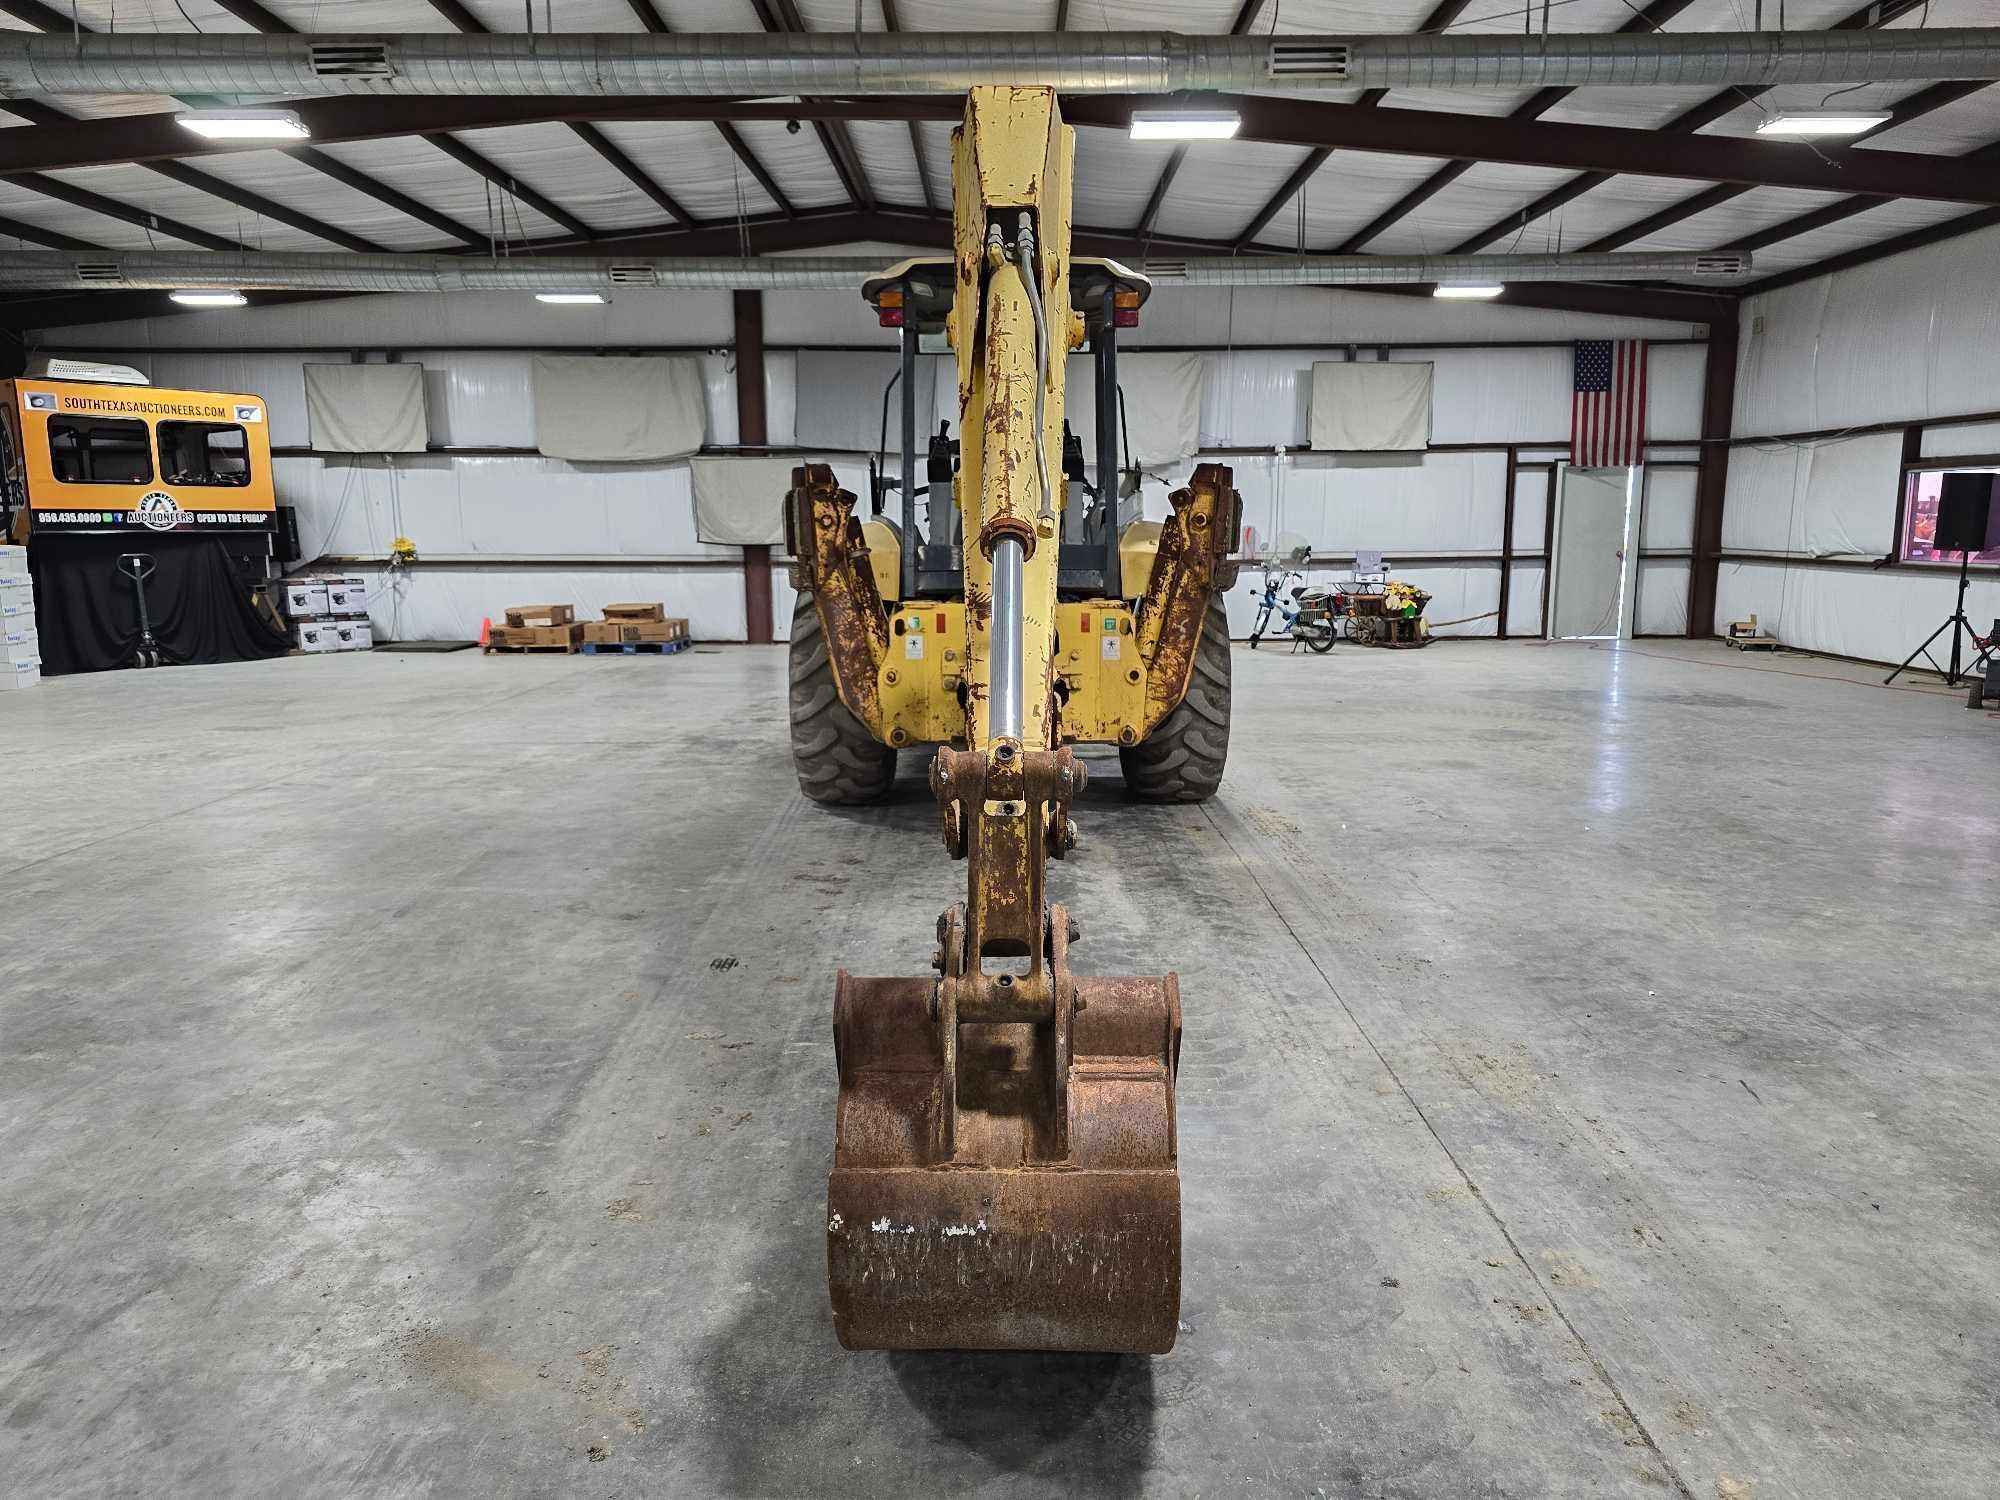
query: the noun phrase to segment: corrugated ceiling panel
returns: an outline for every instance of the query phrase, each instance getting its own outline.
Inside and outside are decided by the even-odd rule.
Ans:
[[[1197,145],[1190,152],[1167,194],[1154,230],[1157,234],[1233,240],[1296,167],[1304,154],[1297,148],[1235,141],[1224,151]]]
[[[1054,26],[1055,0],[996,0],[978,5],[976,22],[968,20],[968,7],[960,0],[899,0],[898,15],[903,29],[959,31],[975,25],[982,31],[1048,31]],[[1085,0],[1073,8],[1070,25],[1075,30],[1104,29],[1095,16],[1096,0]],[[823,2],[816,9],[835,13],[824,30],[852,30],[852,2],[847,3],[845,18],[838,17],[838,0],[829,5]],[[864,11],[874,8],[872,0],[865,0]],[[1161,9],[1179,8],[1170,0]]]
[[[669,23],[676,32],[757,32],[763,29],[750,0],[664,0],[670,15]]]
[[[847,202],[845,192],[814,130],[803,124],[797,134],[790,133],[783,122],[769,121],[740,122],[735,128],[758,161],[769,172],[794,206],[801,208],[834,206]],[[756,187],[753,175],[738,162],[741,180],[751,188]]]
[[[1904,201],[1887,203],[1837,223],[1755,252],[1757,274],[1771,274],[1824,260],[1857,248],[1964,216],[1970,211],[1966,205],[1935,202]]]
[[[1657,128],[1713,96],[1718,91],[1709,87],[1670,88],[1594,87],[1577,89],[1539,117],[1547,121],[1629,128]]]
[[[625,0],[557,0],[551,5],[544,0],[533,5],[534,30],[545,30],[545,14],[557,32],[609,32],[638,31],[644,29]],[[466,7],[494,32],[521,32],[529,28],[521,0],[464,0]],[[347,22],[322,22],[322,29],[348,29]]]
[[[851,122],[847,127],[869,188],[880,201],[887,204],[921,207],[925,201],[907,124],[898,122]],[[932,190],[944,201],[950,197],[949,177],[932,179]]]
[[[734,218],[739,212],[754,215],[777,211],[777,207],[751,173],[746,170],[713,125],[695,122],[607,123],[599,127],[611,141],[633,159],[678,202],[697,218]],[[653,205],[655,219],[661,211]]]
[[[277,150],[259,150],[204,157],[196,165],[200,171],[394,250],[458,249],[462,242],[359,191],[349,187]]]
[[[1554,212],[1531,221],[1519,248],[1523,251],[1577,250],[1600,236],[1623,228],[1638,220],[1702,191],[1704,185],[1659,178],[1619,176],[1595,187]],[[1488,247],[1489,253],[1505,249],[1504,243]]]
[[[563,124],[548,123],[455,133],[463,143],[596,230],[644,227],[663,222],[663,210]]]
[[[433,32],[457,30],[434,8],[423,0],[261,0],[264,6],[299,31],[386,32]],[[512,12],[518,24],[521,13],[517,5]]]
[[[1475,232],[1487,229],[1575,174],[1562,170],[1497,163],[1479,163],[1370,242],[1366,248],[1373,253],[1442,253]],[[1555,227],[1545,221],[1530,226],[1515,245],[1511,236],[1489,247],[1493,251],[1545,252]]]
[[[855,28],[855,0],[798,0],[797,8],[809,32],[849,32]],[[883,31],[885,27],[879,0],[860,0],[860,28],[865,31]],[[988,26],[983,6],[979,24],[983,30]],[[911,23],[899,15],[906,27]],[[960,25],[968,24],[961,18]]]
[[[503,195],[478,176],[420,138],[405,137],[325,146],[321,149],[343,162],[481,232],[512,240],[559,237],[568,231],[512,199],[506,199],[502,216]]]
[[[1306,249],[1322,250],[1341,243],[1401,197],[1417,181],[1445,164],[1442,160],[1416,157],[1394,157],[1377,153],[1336,152],[1303,188]],[[1296,249],[1300,211],[1297,197],[1279,211],[1258,242]],[[1245,214],[1246,221],[1259,203]]]
[[[1702,250],[1715,248],[1838,200],[1841,195],[1793,189],[1760,188],[1711,210],[1682,221],[1623,248],[1631,250]]]
[[[2000,140],[2000,88],[1989,86],[1979,92],[1859,143],[1857,150],[1882,149],[1950,155],[1959,155]]]
[[[1116,131],[1078,130],[1075,157],[1072,212],[1075,222],[1100,228],[1125,229],[1137,224],[1174,147],[1166,142],[1136,142]]]
[[[59,171],[49,176],[151,212],[164,214],[217,235],[227,236],[255,249],[319,251],[334,248],[326,241],[274,221],[208,193],[186,187],[132,164]],[[35,215],[35,223],[48,221]]]
[[[121,249],[191,249],[173,237],[157,232],[150,234],[145,229],[52,199],[5,181],[0,181],[0,215],[100,246]],[[0,245],[12,246],[18,242],[0,234]],[[27,241],[26,248],[46,248],[37,242]]]
[[[1506,115],[1532,97],[1532,91],[1478,90],[1393,90],[1383,99],[1381,107],[1467,114],[1494,117]]]
[[[67,17],[73,7],[84,28],[102,31],[116,30],[122,33],[173,32],[251,32],[255,28],[237,19],[212,0],[180,0],[178,7],[173,0],[45,0]]]
[[[101,118],[172,111],[182,107],[179,101],[159,95],[132,94],[128,95],[31,95],[25,96],[70,116],[85,118]]]

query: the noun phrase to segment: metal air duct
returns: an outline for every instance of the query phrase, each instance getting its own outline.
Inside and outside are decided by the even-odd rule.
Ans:
[[[865,280],[881,276],[890,263],[877,257],[825,256],[638,258],[523,255],[500,259],[460,255],[263,252],[119,252],[19,251],[0,258],[0,291],[211,288],[374,293],[550,292],[741,289],[858,291]],[[1359,285],[1641,281],[1738,276],[1751,270],[1751,256],[1737,253],[1597,253],[1593,254],[1410,256],[1246,256],[1143,259],[1130,265],[1162,285],[1213,286]]]
[[[1510,89],[1593,86],[1716,86],[2000,79],[2000,29],[1946,28],[1819,31],[1310,36],[1193,35],[1170,32],[944,33],[645,33],[316,35],[0,32],[0,96],[65,93],[281,96],[384,93],[428,95],[731,96],[952,94],[977,84],[1040,84],[1072,93],[1274,92],[1333,88]]]

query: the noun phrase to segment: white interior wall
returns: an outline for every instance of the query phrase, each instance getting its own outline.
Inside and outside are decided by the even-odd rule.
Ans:
[[[1638,333],[1681,338],[1683,326],[1299,289],[1161,291],[1130,349],[1216,340],[1226,346],[1204,354],[1200,437],[1209,458],[1231,464],[1260,547],[1283,534],[1330,554],[1376,549],[1434,597],[1433,620],[1489,615],[1498,608],[1506,460],[1497,447],[1380,462],[1303,453],[1313,361],[1378,355],[1366,340],[1542,340]],[[397,459],[285,456],[274,465],[281,501],[299,507],[306,556],[382,557],[396,535],[413,538],[424,565],[379,587],[373,602],[378,629],[401,638],[464,638],[511,603],[562,598],[589,612],[608,600],[662,597],[704,639],[739,639],[745,628],[738,552],[695,540],[687,464],[574,464],[527,454],[437,453]],[[622,297],[613,308],[548,308],[513,297],[384,296],[54,331],[41,340],[50,351],[92,349],[129,359],[158,383],[255,392],[268,400],[275,446],[306,449],[302,364],[396,355],[424,366],[433,444],[455,449],[532,448],[528,371],[533,348],[617,351],[660,344],[701,346],[711,446],[737,442],[730,298],[722,293]],[[1530,446],[1522,462],[1558,456],[1567,433],[1570,351],[1561,347],[1392,348],[1387,357],[1435,364],[1434,443]],[[894,346],[857,298],[837,293],[766,294],[768,342]],[[1510,632],[1533,634],[1539,623],[1545,469],[1524,468],[1517,480]],[[1702,357],[1699,346],[1666,346],[1652,350],[1650,432],[1662,442],[1691,439],[1698,418]],[[785,447],[795,436],[797,357],[775,349],[766,356],[770,443]],[[1661,470],[1663,521],[1648,528],[1648,548],[1687,548],[1692,476]],[[1640,616],[1677,630],[1685,609],[1685,564],[1677,601],[1667,573]],[[1229,601],[1233,628],[1248,634],[1254,568]],[[1231,350],[1225,340],[1272,341],[1318,334],[1324,347]],[[834,465],[847,487],[865,494],[865,463],[843,456]],[[774,601],[781,633],[792,598],[780,566]],[[1480,617],[1441,633],[1492,635],[1497,620]],[[1146,514],[1165,515],[1167,486],[1147,484]],[[851,441],[856,454],[875,444],[874,418]],[[955,403],[950,378],[938,381],[942,408]],[[1339,560],[1314,571],[1332,578],[1348,571]]]
[[[1901,472],[1901,431],[1791,441],[1786,435],[1892,422],[1930,422],[2000,408],[2000,308],[1991,291],[2000,274],[2000,230],[1987,230],[1747,299],[1744,309],[1734,414],[1736,436],[1763,440],[1731,450],[1724,511],[1723,550],[1745,556],[1723,565],[1718,587],[1717,628],[1751,615],[1789,645],[1884,662],[1899,661],[1943,619],[1953,606],[1957,576],[1950,570],[1825,565],[1872,562],[1892,552]],[[2000,451],[2000,423],[1926,427],[1923,455],[1943,458]],[[1983,629],[2000,610],[2000,579],[1978,575],[1968,595],[1968,611]]]

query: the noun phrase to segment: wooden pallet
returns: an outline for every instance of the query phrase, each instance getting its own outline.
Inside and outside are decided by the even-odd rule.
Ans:
[[[584,654],[647,654],[670,655],[689,649],[693,643],[685,639],[661,642],[603,643],[587,642],[581,648]]]
[[[1726,637],[1726,645],[1741,650],[1767,650],[1774,651],[1780,648],[1781,643],[1777,638],[1768,636]]]
[[[506,653],[511,654],[576,654],[580,648],[575,644],[537,645],[511,645],[489,644],[482,649],[482,654]]]

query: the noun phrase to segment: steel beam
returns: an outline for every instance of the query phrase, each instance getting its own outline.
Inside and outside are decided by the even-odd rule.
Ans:
[[[1724,510],[1738,350],[1739,318],[1712,323],[1705,358],[1700,450],[1688,593],[1687,637],[1706,640],[1715,636],[1715,613],[1722,545]]]
[[[1614,250],[1745,194],[1750,188],[1728,185],[1719,185],[1579,247],[1589,251]],[[1849,139],[1858,144],[1985,88],[1987,84],[1972,82],[1951,82],[1935,85],[1892,105],[1889,120]],[[1876,206],[1878,199],[1856,198],[1784,223],[1721,248],[1758,249]],[[1844,208],[1843,212],[1821,219],[1834,208]]]
[[[1306,148],[1360,150],[1384,154],[1480,158],[1531,165],[1848,192],[1884,198],[1919,197],[1980,204],[2000,203],[2000,182],[1951,158],[1911,153],[1822,147],[1726,137],[1690,136],[1663,143],[1660,131],[1504,119],[1411,109],[1375,110],[1362,105],[1244,95],[1213,95],[1203,102],[1240,112],[1242,139]],[[719,99],[616,102],[588,99],[381,98],[298,101],[295,105],[319,144],[550,121],[691,120],[958,120],[963,108],[947,98],[895,96],[782,102]],[[172,124],[171,115],[145,115],[86,122],[56,132],[22,131],[23,141],[10,141],[9,166],[28,170],[198,156],[217,149]],[[1129,95],[1079,95],[1064,100],[1068,123],[1126,132],[1132,109],[1157,101]]]
[[[733,292],[735,385],[740,446],[761,447],[768,443],[768,433],[763,304],[761,291],[741,290]],[[766,645],[774,639],[770,545],[746,545],[742,548],[747,642]]]
[[[1455,245],[1456,253],[1473,253],[1582,196],[1586,192],[1618,175],[1618,171],[1593,171],[1558,186],[1515,213]],[[1719,91],[1658,128],[1656,134],[1688,137],[1765,93],[1767,89],[1735,87]],[[1870,4],[1844,17],[1826,30],[1863,30],[1879,28],[1924,4],[1926,0],[1873,0]],[[1761,185],[1737,180],[1742,187]],[[1853,186],[1844,184],[1841,191]]]
[[[877,201],[851,137],[840,119],[815,117],[812,123],[823,148],[851,203],[866,210],[877,208]],[[749,0],[764,31],[774,33],[806,33],[809,29],[793,0]]]

